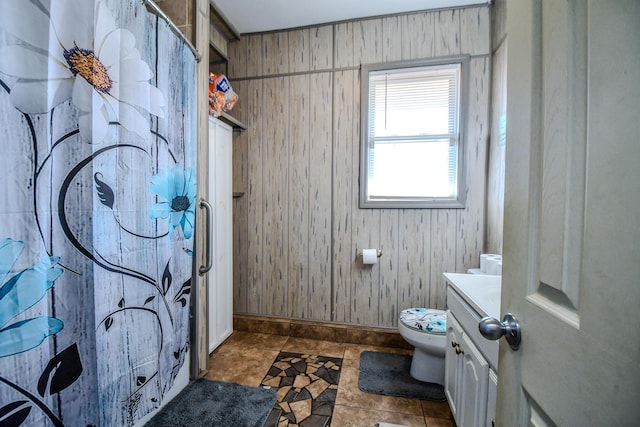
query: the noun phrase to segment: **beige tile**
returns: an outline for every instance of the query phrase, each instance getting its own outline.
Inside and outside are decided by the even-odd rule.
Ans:
[[[171,20],[175,25],[179,26],[187,24],[187,16],[188,6],[187,1],[183,0],[164,0],[160,6],[162,10]]]
[[[206,377],[211,379],[236,383],[253,386],[259,386],[279,352],[274,350],[249,349],[239,346],[232,346],[223,346],[211,355],[209,359],[209,371]]]
[[[346,344],[345,347],[344,360],[351,360],[355,361],[355,367],[359,369],[360,354],[364,351],[373,351],[390,353],[397,354],[405,354],[410,355],[413,353],[412,350],[405,349],[384,347],[367,345],[353,344]]]
[[[448,402],[435,402],[424,400],[422,400],[421,403],[423,411],[423,415],[426,417],[444,419],[451,420],[452,416],[450,408]]]
[[[367,409],[349,407],[336,405],[333,413],[331,426],[336,427],[371,427],[377,422],[384,422],[391,423],[413,427],[425,427],[425,422],[424,417],[420,416]]]
[[[289,335],[293,337],[309,338],[319,340],[326,340],[334,342],[343,342],[346,337],[346,332],[347,328],[344,326],[336,325],[336,326],[325,324],[316,324],[308,322],[298,322],[292,321]]]
[[[287,336],[271,335],[273,334],[256,333],[240,331],[235,331],[231,336],[223,345],[230,345],[269,350],[280,350],[287,340]]]
[[[445,419],[427,417],[426,420],[427,427],[456,427],[456,425],[454,421]]]
[[[358,387],[358,369],[348,367],[342,369],[340,379],[336,401],[337,405],[367,409],[373,409],[390,412],[394,412],[413,415],[423,416],[420,400],[391,396],[380,395],[362,392]]]
[[[396,329],[378,328],[374,329],[364,328],[349,328],[347,331],[347,342],[368,345],[403,348],[407,349],[412,348],[402,337]]]
[[[194,42],[193,27],[194,29],[193,25],[181,25],[177,27],[183,35],[192,43]]]
[[[210,356],[210,371],[205,377],[218,380],[238,383],[253,386],[259,386],[280,351],[343,358],[340,380],[332,421],[334,427],[353,426],[372,426],[378,421],[410,426],[431,427],[455,427],[448,404],[364,393],[358,389],[358,376],[360,355],[364,351],[378,351],[403,354],[411,354],[412,350],[384,347],[375,345],[345,344],[339,342],[244,331],[236,331],[223,345]],[[280,332],[281,327],[289,323],[274,321],[262,325],[268,331],[273,326]],[[285,393],[285,387],[278,392]],[[303,413],[305,408],[299,408]]]
[[[343,360],[342,369],[347,368],[351,368],[355,369],[359,371],[359,357],[358,359],[344,358]]]
[[[256,316],[250,316],[234,315],[234,330],[253,332],[277,335],[288,336],[290,331],[291,321],[287,319],[278,319]]]
[[[329,357],[337,357],[341,358],[344,356],[345,344],[328,341],[317,340],[305,338],[289,337],[283,347],[281,351],[317,355]]]
[[[194,13],[194,5],[195,1],[191,0],[187,0],[186,5],[187,8],[186,13],[186,23],[189,24],[193,25],[194,23],[193,19]]]

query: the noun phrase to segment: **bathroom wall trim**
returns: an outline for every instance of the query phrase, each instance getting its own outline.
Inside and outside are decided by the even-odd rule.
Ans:
[[[306,71],[292,72],[266,75],[262,76],[244,77],[237,77],[233,78],[233,82],[239,82],[243,81],[256,80],[270,79],[274,78],[287,77],[305,75],[313,75],[327,73],[331,73],[345,71],[351,71],[355,70],[359,71],[361,68],[360,64],[359,66],[354,66],[331,68],[321,69]],[[469,59],[488,58],[491,56],[488,54],[481,54],[477,55],[466,55]]]
[[[331,341],[335,342],[408,349],[412,348],[401,336],[396,328],[376,327],[370,327],[337,323],[309,321],[265,316],[241,315],[234,315],[234,331],[251,332]]]

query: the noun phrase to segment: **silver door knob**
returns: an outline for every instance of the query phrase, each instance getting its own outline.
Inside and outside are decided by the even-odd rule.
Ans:
[[[492,317],[485,317],[480,320],[479,325],[479,330],[482,336],[490,340],[498,340],[503,335],[514,352],[519,349],[521,338],[521,333],[519,324],[515,316],[508,312],[504,317],[502,322]]]

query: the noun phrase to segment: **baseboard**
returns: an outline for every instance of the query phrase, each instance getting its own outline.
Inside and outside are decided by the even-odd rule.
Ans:
[[[247,315],[234,315],[234,330],[306,338],[310,338],[335,342],[409,349],[413,349],[401,336],[395,328],[379,328],[323,322],[319,322],[259,316]]]

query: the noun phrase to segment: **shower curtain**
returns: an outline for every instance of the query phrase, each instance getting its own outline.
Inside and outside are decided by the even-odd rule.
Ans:
[[[163,20],[148,12],[140,0],[0,0],[0,328],[0,426],[129,426],[162,403],[187,358],[196,188],[196,61],[192,52],[179,40]]]

